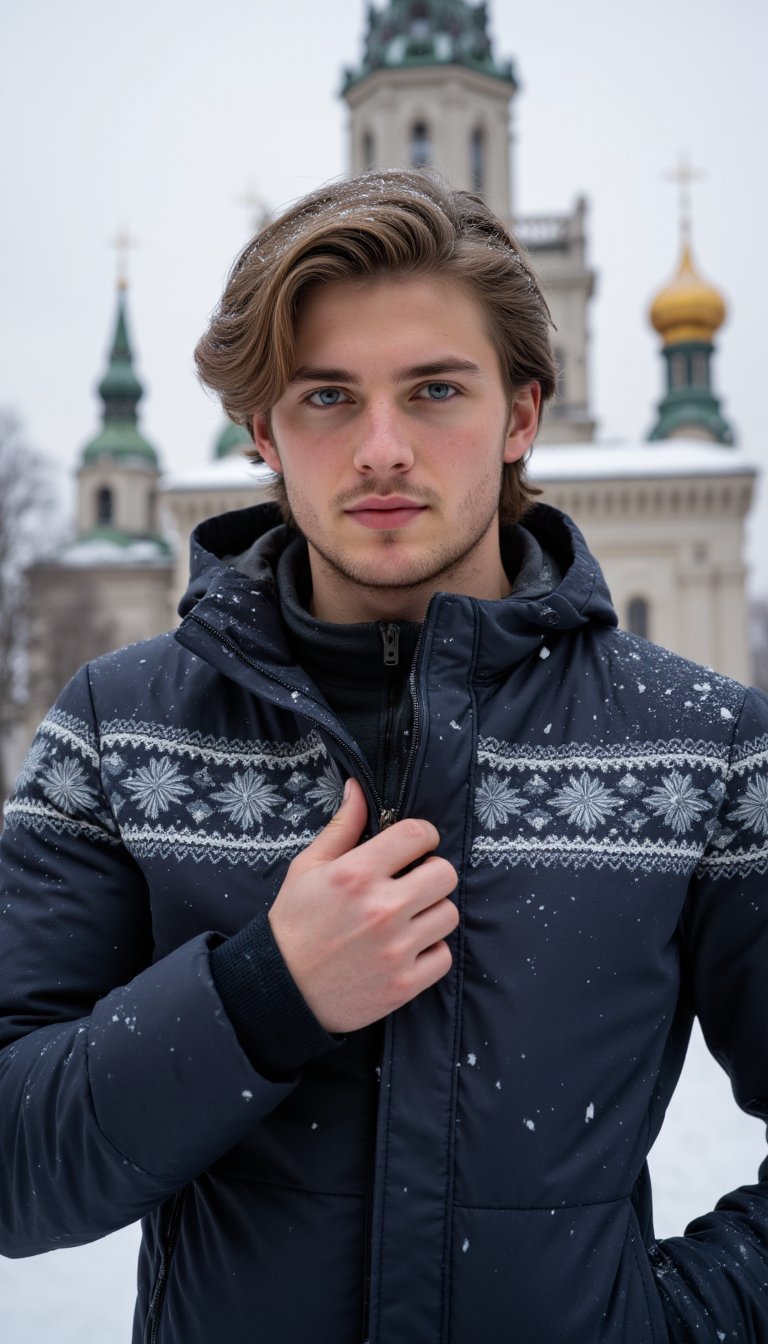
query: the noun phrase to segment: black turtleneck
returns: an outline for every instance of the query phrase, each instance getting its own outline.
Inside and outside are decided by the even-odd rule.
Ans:
[[[359,747],[372,775],[380,811],[397,811],[401,785],[410,751],[413,707],[408,681],[422,625],[411,622],[367,622],[343,624],[319,621],[310,614],[311,580],[305,540],[298,538],[287,547],[277,566],[277,586],[281,610],[295,660],[309,675]]]

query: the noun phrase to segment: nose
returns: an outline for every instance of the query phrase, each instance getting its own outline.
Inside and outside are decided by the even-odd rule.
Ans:
[[[412,467],[415,459],[407,424],[397,407],[382,400],[369,406],[359,423],[359,437],[354,456],[354,464],[359,472],[377,475],[386,474],[390,472],[405,473]]]

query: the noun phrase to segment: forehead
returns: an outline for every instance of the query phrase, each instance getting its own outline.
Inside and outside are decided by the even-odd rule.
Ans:
[[[404,274],[344,279],[314,284],[305,289],[298,303],[294,326],[297,357],[301,347],[326,345],[340,341],[371,343],[391,337],[405,342],[412,338],[469,342],[492,349],[485,310],[466,284],[449,276]]]

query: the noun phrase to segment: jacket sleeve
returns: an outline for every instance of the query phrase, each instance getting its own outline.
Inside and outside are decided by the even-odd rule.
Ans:
[[[210,972],[209,953],[223,940],[215,933],[203,934],[153,964],[149,897],[142,874],[124,847],[101,786],[98,737],[85,668],[72,681],[37,733],[9,802],[0,847],[0,1252],[15,1257],[90,1241],[147,1213],[233,1146],[292,1090],[297,1080],[269,1081],[255,1069],[224,1009]]]
[[[681,954],[695,1009],[710,1050],[728,1073],[737,1103],[747,1112],[768,1121],[768,698],[757,691],[748,691],[733,744],[719,822],[693,882],[683,922]],[[740,1344],[763,1344],[768,1334],[768,1159],[762,1163],[757,1181],[722,1196],[714,1211],[695,1219],[683,1235],[656,1243],[650,1255],[673,1344],[706,1339],[738,1340]]]

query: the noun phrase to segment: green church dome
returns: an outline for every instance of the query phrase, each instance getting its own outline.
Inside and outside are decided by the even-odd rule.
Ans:
[[[391,0],[383,9],[369,8],[363,59],[359,67],[344,71],[342,92],[347,93],[350,88],[378,70],[419,66],[459,64],[516,86],[512,63],[495,61],[488,26],[487,4],[470,4],[465,0]]]
[[[214,458],[218,460],[235,455],[241,455],[245,450],[253,447],[253,442],[246,428],[228,419],[215,441],[214,448]]]
[[[126,311],[125,286],[122,282],[118,288],[118,300],[115,330],[106,371],[98,386],[98,391],[103,404],[102,429],[83,449],[82,464],[89,464],[101,457],[142,459],[157,468],[158,462],[156,451],[138,430],[137,407],[144,391],[133,369],[133,356],[129,338]]]

